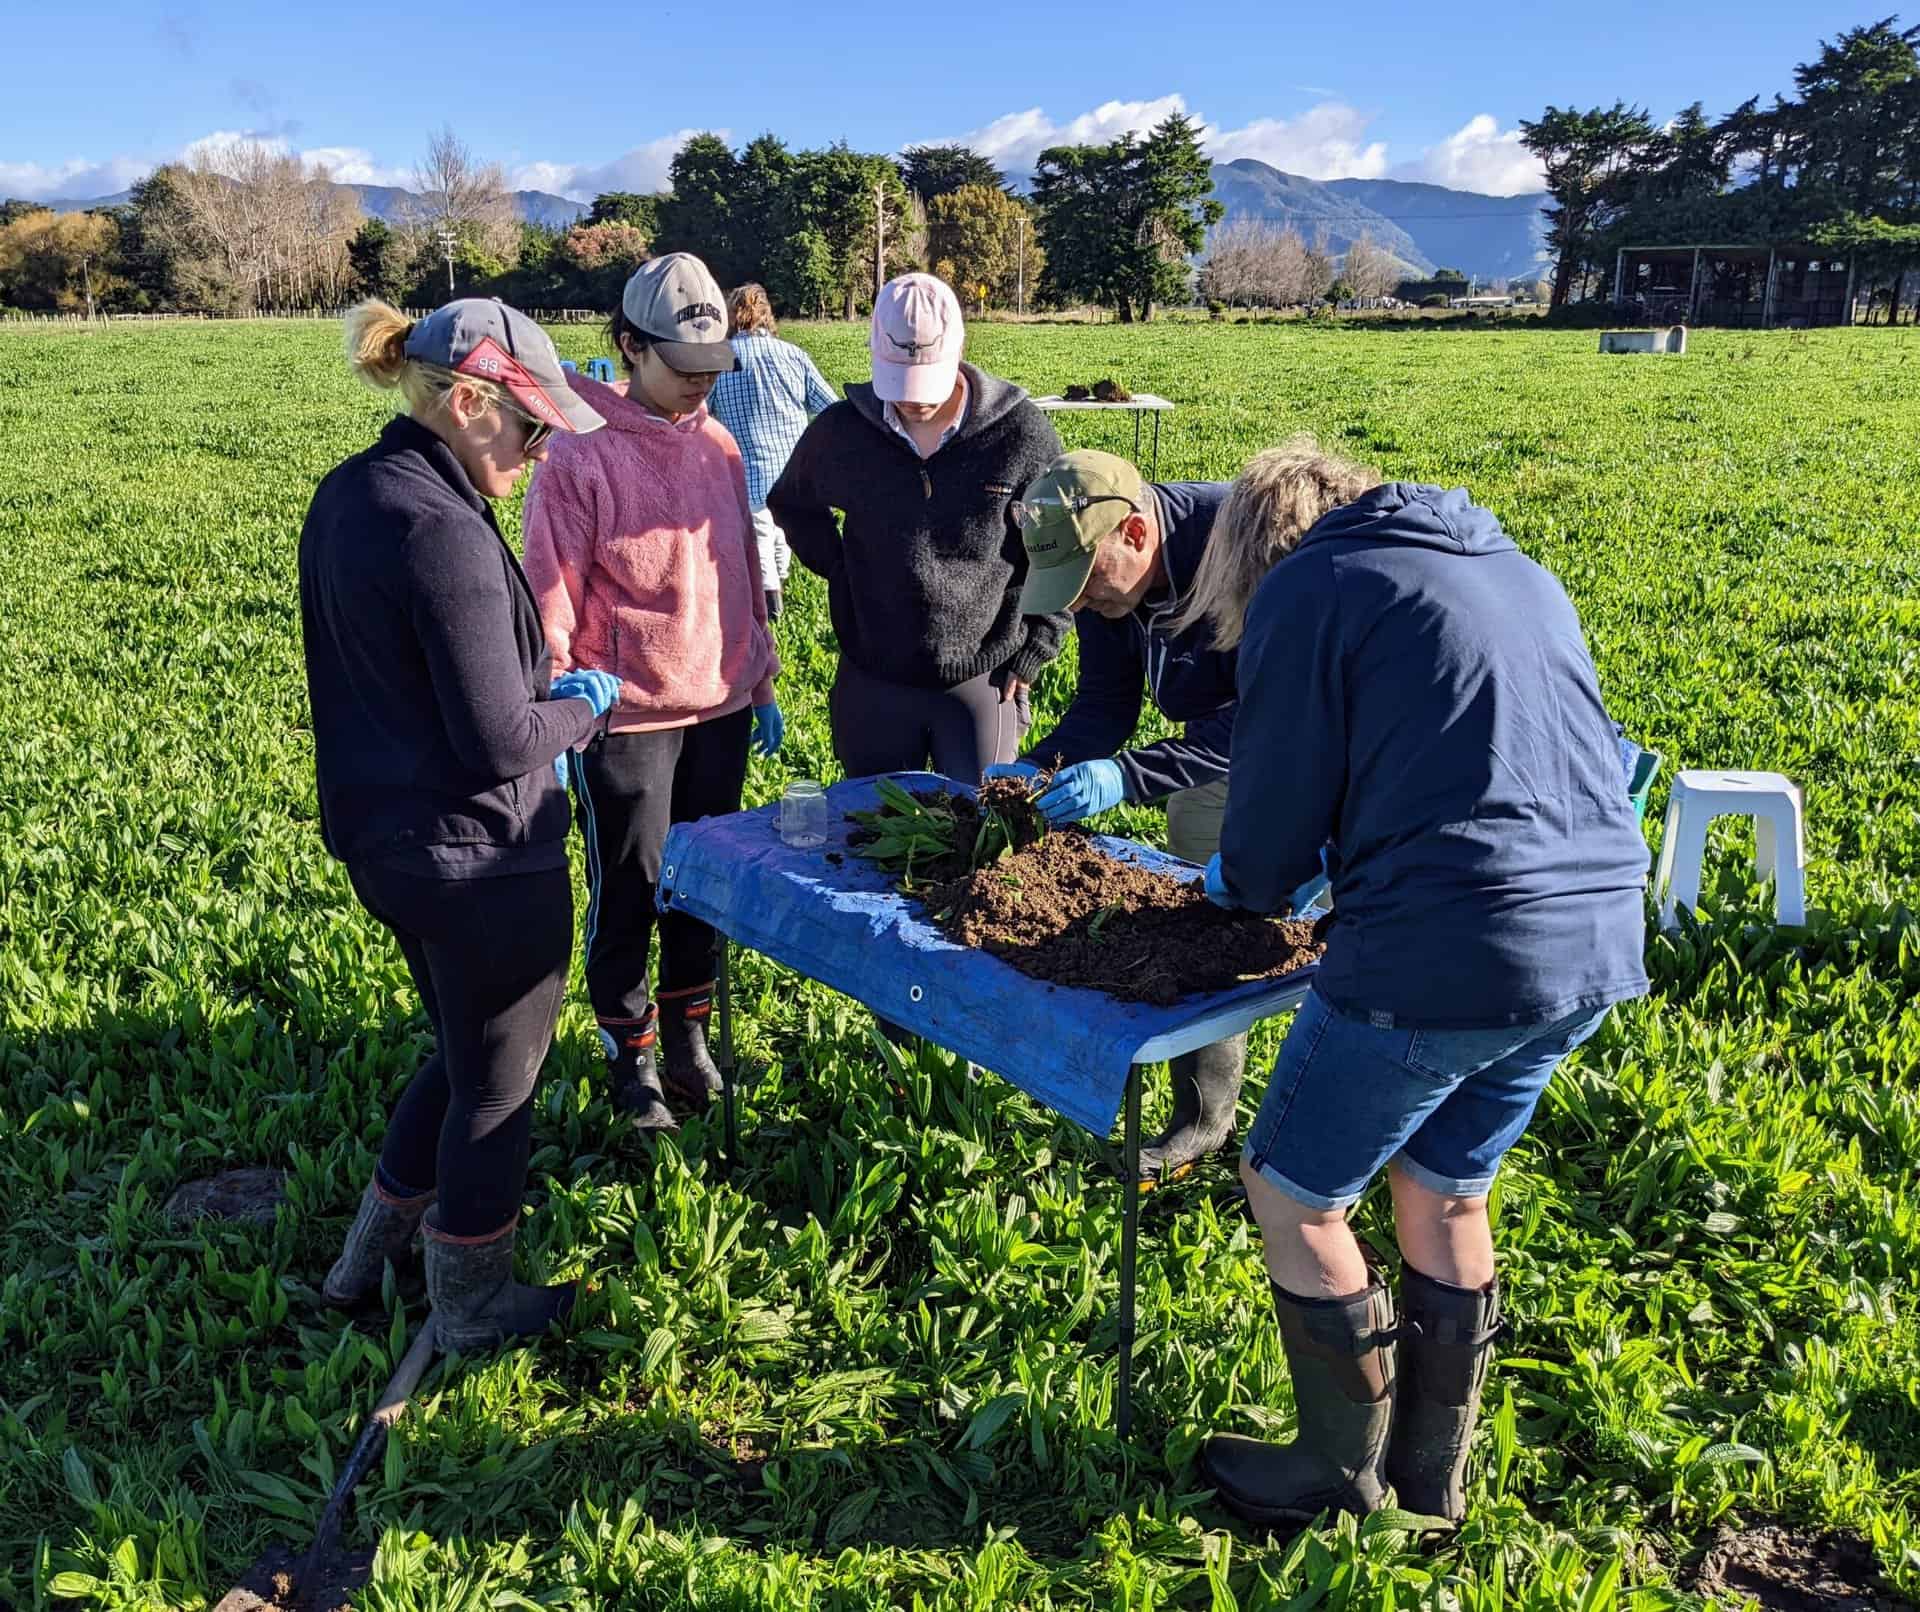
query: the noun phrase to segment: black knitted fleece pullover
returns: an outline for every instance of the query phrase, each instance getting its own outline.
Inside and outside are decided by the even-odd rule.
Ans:
[[[1007,510],[1022,488],[1062,450],[1051,421],[1016,386],[963,364],[970,392],[968,413],[958,433],[925,461],[887,422],[869,383],[858,383],[808,425],[767,502],[801,564],[828,580],[832,623],[843,655],[871,676],[917,688],[949,688],[989,672],[1031,681],[1061,650],[1070,616],[1022,617],[1017,606],[1027,564],[1021,537]]]

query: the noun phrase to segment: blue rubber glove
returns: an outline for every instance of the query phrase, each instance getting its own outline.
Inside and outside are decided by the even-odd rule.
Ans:
[[[989,765],[984,772],[984,778],[989,780],[997,778],[1015,778],[1031,780],[1041,776],[1041,769],[1029,763],[1017,761],[1012,763]]]
[[[754,729],[752,748],[762,756],[771,756],[777,753],[784,739],[785,725],[784,717],[776,701],[753,707]]]
[[[1052,825],[1077,822],[1105,811],[1125,800],[1124,774],[1116,761],[1094,760],[1073,765],[1056,773],[1051,787],[1037,799],[1036,806]]]
[[[1215,853],[1206,865],[1204,875],[1204,888],[1207,898],[1216,905],[1229,910],[1238,910],[1238,904],[1230,898],[1224,882],[1220,853]]]
[[[589,703],[596,718],[605,715],[618,699],[622,688],[621,680],[603,671],[580,668],[564,673],[552,680],[550,694],[551,699],[580,698]]]
[[[570,788],[570,752],[563,751],[554,759],[553,767],[558,782],[564,793]]]

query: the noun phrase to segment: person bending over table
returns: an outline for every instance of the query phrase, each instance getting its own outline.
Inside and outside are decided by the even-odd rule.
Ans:
[[[1562,587],[1461,490],[1390,482],[1298,439],[1254,458],[1227,497],[1183,621],[1211,621],[1217,645],[1238,649],[1239,704],[1221,849],[1206,869],[1207,893],[1221,906],[1279,912],[1328,848],[1334,923],[1312,992],[1294,1017],[1243,1153],[1242,1176],[1257,1220],[1297,1408],[1298,1436],[1286,1445],[1217,1433],[1202,1447],[1201,1467],[1229,1510],[1262,1525],[1380,1507],[1390,1483],[1402,1508],[1458,1522],[1465,1514],[1464,1469],[1502,1310],[1486,1201],[1503,1156],[1524,1132],[1554,1067],[1598,1030],[1612,1005],[1645,993],[1643,892],[1649,856],[1621,782],[1619,750],[1577,616]],[[1384,1166],[1401,1254],[1399,1313],[1348,1226],[1347,1213]]]
[[[1025,760],[989,768],[987,774],[1038,776],[1041,766],[1065,763],[1037,804],[1051,823],[1077,822],[1125,802],[1165,802],[1171,852],[1202,864],[1219,849],[1235,711],[1235,653],[1215,647],[1211,624],[1203,620],[1174,630],[1229,484],[1201,482],[1146,484],[1133,464],[1113,454],[1078,449],[1060,456],[1024,488],[1013,512],[1023,531],[1028,567],[1020,608],[1031,616],[1071,610],[1079,646],[1078,684],[1070,706],[1055,730],[1028,745]],[[1172,1059],[1173,1114],[1167,1129],[1140,1149],[1140,1171],[1146,1181],[1179,1171],[1231,1141],[1245,1062],[1246,1036],[1242,1034]],[[1143,688],[1161,713],[1185,726],[1181,736],[1129,749],[1139,718]]]
[[[715,931],[682,912],[654,913],[663,846],[671,824],[739,810],[752,746],[769,755],[780,747],[785,723],[772,688],[778,669],[740,450],[705,404],[715,377],[735,367],[718,286],[698,258],[677,252],[644,263],[627,281],[609,332],[629,376],[624,393],[584,378],[576,384],[611,427],[590,441],[561,443],[530,486],[525,519],[526,566],[558,664],[597,664],[625,679],[606,734],[583,751],[573,769],[591,885],[584,966],[615,1103],[643,1131],[677,1128],[668,1096],[685,1105],[705,1104],[723,1085],[704,1038],[719,962]],[[656,925],[661,937],[657,1000],[649,980],[649,952]]]
[[[1027,556],[1008,509],[1019,490],[1061,450],[1055,429],[1022,389],[962,362],[963,318],[953,292],[935,276],[913,272],[884,285],[870,322],[873,382],[856,384],[808,425],[768,498],[768,509],[801,563],[828,582],[831,619],[841,651],[829,706],[835,756],[850,777],[931,767],[951,778],[975,783],[985,765],[1014,758],[1026,722],[1028,685],[1063,646],[1066,615],[1024,617],[1019,603]]]
[[[424,1218],[426,1280],[441,1348],[473,1350],[540,1333],[571,1306],[572,1286],[531,1289],[511,1279],[528,1160],[532,1095],[564,995],[572,936],[572,890],[565,843],[570,815],[555,760],[589,736],[618,693],[617,679],[595,670],[550,679],[550,657],[530,587],[488,504],[509,495],[524,466],[545,457],[549,433],[587,434],[604,421],[571,390],[549,338],[522,313],[490,299],[453,301],[417,323],[379,301],[362,304],[347,317],[348,358],[364,381],[401,392],[409,412],[389,422],[376,443],[330,471],[315,493],[299,542],[298,569],[322,834],[365,908],[394,934],[435,1032],[435,1048],[400,1096],[343,1252],[322,1284],[327,1302],[347,1308],[378,1300],[385,1264],[404,1262]]]

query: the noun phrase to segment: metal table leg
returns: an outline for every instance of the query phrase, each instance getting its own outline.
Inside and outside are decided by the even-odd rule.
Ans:
[[[1148,480],[1157,480],[1158,466],[1158,460],[1160,449],[1161,421],[1161,411],[1155,410],[1153,416],[1152,467]]]
[[[721,1054],[719,1064],[722,1082],[726,1159],[730,1168],[737,1156],[736,1088],[730,958],[731,945],[723,935],[718,948],[718,982]]]
[[[1134,439],[1132,461],[1137,468],[1139,462],[1142,430],[1142,411],[1134,409]]]
[[[1124,1208],[1120,1276],[1120,1308],[1118,1342],[1117,1431],[1122,1439],[1129,1438],[1132,1420],[1132,1354],[1135,1335],[1135,1299],[1138,1226],[1140,1194],[1139,1183],[1141,1064],[1130,1065],[1125,1091],[1124,1108],[1123,1177]]]

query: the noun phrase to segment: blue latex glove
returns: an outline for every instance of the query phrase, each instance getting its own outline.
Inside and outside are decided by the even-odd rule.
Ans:
[[[569,790],[570,782],[570,773],[569,769],[570,755],[569,751],[563,751],[554,759],[553,766],[558,783],[564,792]]]
[[[622,685],[620,679],[602,671],[580,668],[562,674],[551,681],[550,697],[555,700],[573,698],[585,699],[590,705],[596,718],[605,715],[618,699]]]
[[[1207,898],[1216,905],[1229,910],[1238,910],[1238,904],[1231,899],[1224,883],[1220,853],[1215,853],[1206,865],[1204,875],[1204,888]]]
[[[1052,825],[1077,822],[1105,811],[1125,800],[1124,774],[1116,761],[1094,760],[1073,765],[1056,773],[1051,787],[1037,799],[1036,806]]]
[[[1029,763],[1017,761],[1012,763],[989,765],[984,772],[984,778],[990,780],[996,778],[1015,778],[1032,780],[1041,776],[1041,769]]]
[[[784,717],[776,701],[753,707],[754,729],[752,748],[761,755],[771,756],[777,753],[784,739],[785,725]]]

